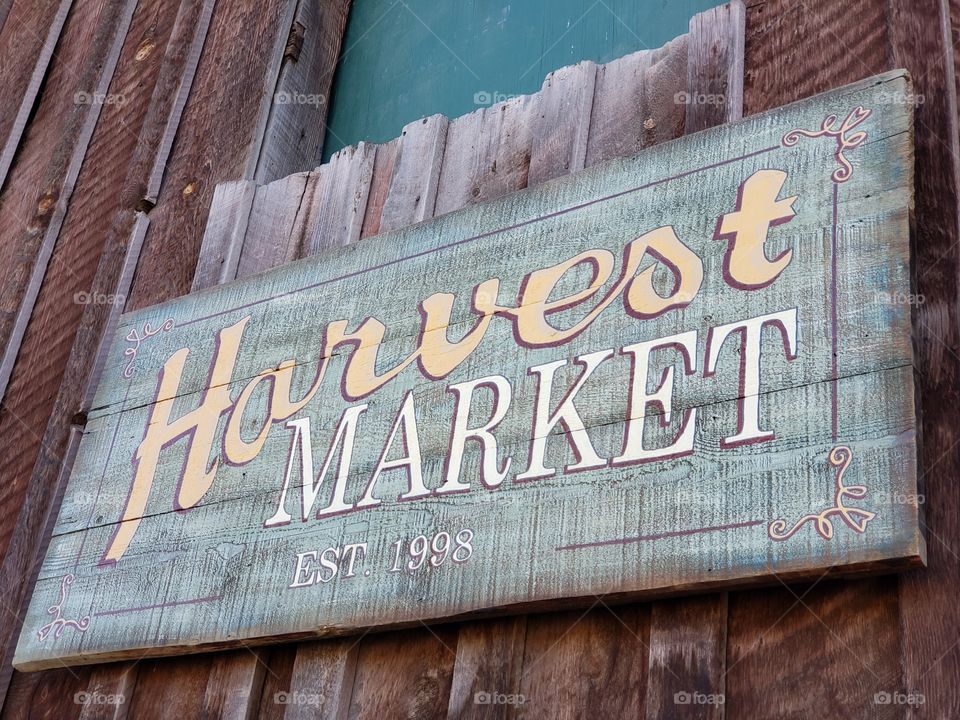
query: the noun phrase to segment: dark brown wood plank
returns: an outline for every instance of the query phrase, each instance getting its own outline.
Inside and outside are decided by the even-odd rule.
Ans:
[[[727,593],[657,602],[651,606],[646,713],[647,720],[679,718],[719,720],[724,717],[723,681],[726,655]]]
[[[901,692],[922,694],[925,703],[914,714],[947,717],[960,715],[960,686],[957,681],[960,664],[960,611],[955,594],[960,584],[960,490],[956,480],[960,471],[960,429],[956,420],[960,400],[960,324],[958,301],[960,266],[958,210],[960,203],[960,152],[958,145],[958,108],[950,27],[950,8],[945,0],[917,2],[891,1],[889,23],[894,66],[906,67],[913,77],[916,96],[916,149],[914,255],[917,290],[924,302],[915,307],[915,349],[919,381],[924,504],[928,552],[928,568],[904,576],[900,582],[900,621],[903,649],[903,675]]]
[[[340,640],[303,643],[297,647],[288,693],[278,693],[273,699],[275,703],[285,706],[285,720],[305,720],[319,716],[333,720],[345,720],[349,710],[359,651],[360,638],[347,638]]]
[[[80,718],[83,707],[76,696],[77,688],[83,686],[90,673],[88,668],[74,669],[69,667],[42,673],[15,673],[8,692],[8,699],[0,713],[0,720],[29,720],[41,718],[53,720],[71,720]]]
[[[212,654],[142,661],[139,665],[136,686],[128,711],[128,717],[140,720],[163,720],[167,718],[189,718],[202,717],[208,683],[215,658]]]
[[[89,679],[83,694],[78,698],[84,700],[79,720],[123,720],[128,717],[128,710],[137,678],[138,664],[133,662],[118,664],[110,664],[91,667]]]
[[[455,626],[439,626],[365,636],[361,642],[348,715],[349,719],[399,717],[423,720],[446,718],[453,667],[456,656],[457,630]]]
[[[517,696],[521,693],[521,673],[523,666],[527,626],[527,618],[523,615],[505,620],[487,621],[460,624],[457,651],[449,702],[448,717],[466,719],[472,718],[485,719],[511,716],[513,708],[511,703],[493,703],[494,695]]]
[[[137,0],[111,0],[103,3],[81,2],[75,7],[63,32],[63,44],[70,50],[62,53],[47,79],[37,112],[46,122],[33,122],[21,150],[20,161],[12,169],[6,191],[0,197],[0,234],[6,241],[0,250],[7,273],[5,282],[0,288],[0,346],[4,347],[0,365],[0,399],[4,395],[72,196],[91,139],[102,109],[109,99],[106,94],[111,82]]]
[[[2,187],[27,125],[29,117],[46,74],[73,0],[21,0],[15,4],[10,0],[0,3],[0,84],[9,99],[0,110],[0,187]]]
[[[588,714],[596,717],[643,718],[646,689],[649,621],[648,606],[638,605],[610,609],[599,604],[588,610],[529,616],[520,693],[524,702],[515,706],[515,716],[521,718],[552,718],[574,720]]]
[[[264,662],[266,669],[263,686],[261,691],[260,702],[256,715],[259,720],[283,720],[288,706],[283,700],[290,690],[293,670],[299,646],[294,644],[286,644],[264,649]]]
[[[817,584],[730,595],[726,703],[727,718],[769,718],[806,720],[814,710],[821,717],[878,719],[903,717],[903,706],[875,704],[874,694],[893,691],[899,684],[898,660],[901,652],[898,636],[895,578],[880,578],[871,580],[823,581]]]
[[[733,1],[696,15],[690,20],[688,48],[687,90],[683,98],[686,102],[685,133],[688,134],[742,118],[743,98],[745,8],[742,0]]]
[[[206,216],[217,182],[251,178],[259,151],[265,109],[249,98],[271,98],[279,65],[274,64],[274,50],[280,36],[285,44],[289,27],[283,24],[290,15],[289,3],[269,4],[217,3],[197,70],[192,91],[184,109],[177,138],[168,160],[155,207],[150,212],[151,221],[136,282],[126,308],[134,309],[187,293],[190,288],[199,253]],[[231,83],[225,84],[223,80],[223,68],[230,68]]]

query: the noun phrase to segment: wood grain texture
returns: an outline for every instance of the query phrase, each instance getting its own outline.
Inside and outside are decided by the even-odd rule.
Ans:
[[[924,507],[923,521],[929,538],[929,567],[925,573],[911,573],[901,579],[899,589],[901,643],[903,647],[903,677],[899,692],[923,694],[924,706],[910,705],[908,717],[960,715],[960,689],[956,680],[960,663],[960,610],[955,600],[960,580],[960,519],[955,511],[960,499],[956,478],[960,468],[960,431],[956,420],[960,397],[960,358],[955,351],[960,344],[958,293],[960,222],[960,150],[958,146],[958,111],[950,29],[950,10],[946,2],[891,2],[889,23],[894,65],[905,67],[916,80],[915,97],[898,99],[904,101],[917,100],[917,129],[915,141],[918,167],[914,235],[917,291],[925,301],[915,307],[915,339],[919,378],[919,402],[923,410],[921,423]]]
[[[101,336],[111,335],[131,284],[148,221],[138,208],[153,167],[164,162],[180,118],[174,109],[180,96],[189,91],[192,75],[191,59],[202,45],[205,32],[204,18],[211,1],[181,3],[169,1],[141,7],[134,15],[111,85],[112,94],[123,97],[124,103],[107,103],[103,108],[68,211],[10,385],[0,426],[18,452],[6,453],[4,475],[14,480],[5,487],[25,487],[21,506],[14,495],[4,500],[4,518],[18,518],[2,568],[5,606],[18,607],[26,594],[26,579],[38,567],[45,511],[56,498],[65,457],[70,457],[67,441],[74,420],[88,410],[105,351]],[[2,642],[6,656],[11,658],[17,624],[5,625]],[[75,303],[75,293],[112,302]],[[101,188],[116,182],[116,192],[104,196]],[[10,672],[7,664],[1,675],[4,688]],[[46,427],[41,436],[33,429]]]
[[[192,284],[208,209],[217,183],[239,179],[252,179],[268,111],[289,27],[283,23],[293,17],[289,2],[264,5],[237,3],[217,3],[180,123],[180,129],[163,172],[163,186],[150,213],[151,221],[137,280],[128,299],[128,308],[141,307],[164,299],[185,294]],[[228,86],[223,83],[223,68],[230,68],[232,81]],[[249,101],[252,96],[266,98],[265,103]],[[281,51],[275,63],[274,50],[279,43]]]
[[[503,620],[491,620],[461,624],[458,631],[457,652],[451,684],[450,698],[447,716],[453,718],[501,718],[513,716],[515,703],[494,702],[496,696],[517,696],[521,694],[521,687],[528,618],[523,615]]]
[[[325,135],[329,96],[351,0],[332,0],[323,2],[298,2],[286,45],[255,174],[258,184],[266,184],[295,172],[306,170],[320,163]]]
[[[900,656],[897,620],[896,579],[887,578],[850,581],[823,581],[805,585],[782,586],[760,592],[730,593],[726,699],[725,708],[727,718],[763,717],[802,720],[816,713],[826,716],[871,719],[902,718],[904,707],[875,702],[875,693],[892,692],[900,683],[897,660]]]
[[[566,720],[581,718],[586,713],[599,717],[640,718],[644,704],[649,622],[647,606],[633,605],[622,608],[607,608],[597,599],[591,609],[531,616],[528,624],[520,692],[523,702],[514,707],[515,716],[522,718],[550,717]]]
[[[745,32],[745,7],[742,0],[733,0],[729,3],[696,15],[691,19],[689,32],[685,127],[687,134],[728,122],[739,120],[743,113],[744,40]]]
[[[89,47],[78,41],[74,46],[77,56],[62,59],[64,64],[58,66],[63,87],[53,92],[56,79],[52,77],[40,102],[56,103],[46,111],[66,115],[48,115],[50,127],[35,123],[23,153],[29,157],[14,169],[10,184],[12,193],[22,192],[31,206],[25,206],[0,197],[0,232],[7,241],[3,246],[16,248],[12,257],[8,255],[7,276],[0,292],[0,345],[4,346],[0,366],[0,399],[4,395],[72,196],[92,136],[107,94],[137,0],[115,0],[111,2],[80,4],[64,32],[67,45],[72,32],[89,34]],[[38,144],[38,138],[52,141],[49,146]]]
[[[41,87],[68,14],[73,4],[73,0],[43,0],[39,2],[23,0],[15,4],[10,0],[0,6],[3,21],[0,25],[0,84],[11,99],[0,111],[0,188],[2,188],[26,128],[29,116]]]
[[[646,719],[651,720],[674,718],[695,718],[705,720],[721,720],[724,716],[724,682],[726,653],[727,611],[727,593],[703,597],[655,602],[651,607],[646,710]]]
[[[285,707],[284,720],[295,720],[313,718],[319,716],[333,720],[347,720],[354,685],[361,638],[347,638],[340,640],[301,643],[296,649],[296,658],[291,675],[288,693],[279,692],[273,698],[274,703]]]
[[[251,180],[239,180],[219,184],[215,189],[208,216],[191,290],[196,291],[222,283],[236,278],[245,234],[258,186]]]
[[[361,229],[361,239],[374,236],[379,234],[383,211],[391,184],[399,139],[397,138],[386,143],[378,145],[376,150],[375,161],[368,198]]]
[[[433,217],[449,121],[441,114],[408,123],[398,141],[389,191],[382,210],[379,229],[381,233],[407,226]]]
[[[535,107],[533,111],[531,157],[527,183],[532,186],[583,168],[585,164],[597,71],[596,63],[585,61],[575,65],[559,69],[547,76],[540,91],[535,97]]]
[[[0,717],[4,720],[32,720],[36,718],[47,718],[61,720],[78,720],[84,707],[76,701],[77,688],[84,685],[91,672],[89,668],[80,669],[60,668],[49,672],[32,674],[14,673]]]
[[[137,679],[138,667],[137,662],[92,666],[87,686],[78,699],[83,701],[79,720],[126,720]]]
[[[356,673],[347,717],[352,720],[371,717],[402,717],[423,720],[446,718],[454,663],[456,658],[457,634],[455,627],[424,628],[414,630],[370,635],[363,638],[357,658]]]

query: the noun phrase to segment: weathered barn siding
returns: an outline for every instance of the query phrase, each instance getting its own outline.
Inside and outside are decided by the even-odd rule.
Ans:
[[[122,308],[116,303],[75,304],[74,292],[125,296],[130,310],[499,195],[738,116],[751,114],[897,67],[910,69],[918,96],[916,247],[918,293],[916,352],[921,384],[929,568],[897,577],[834,581],[607,608],[601,601],[586,609],[232,652],[13,675],[0,717],[385,717],[702,717],[706,718],[907,717],[909,707],[873,704],[874,693],[913,690],[926,696],[920,717],[960,716],[957,670],[960,504],[958,288],[960,217],[955,53],[959,4],[942,0],[864,0],[857,2],[750,0],[694,18],[690,33],[666,46],[599,66],[587,62],[551,74],[540,93],[450,120],[439,116],[409,125],[397,141],[342,150],[328,165],[313,170],[318,139],[291,145],[288,121],[270,110],[275,88],[329,81],[341,34],[326,30],[345,18],[346,1],[321,1],[323,30],[304,34],[321,44],[290,57],[289,29],[307,10],[294,2],[46,0],[0,0],[0,86],[34,110],[27,119],[14,101],[0,113],[0,142],[14,145],[0,198],[0,256],[5,271],[1,326],[9,377],[1,411],[0,548],[7,549],[0,572],[5,688],[30,574],[42,556],[42,538],[88,403],[100,337]],[[104,83],[125,105],[72,106],[73,94]],[[476,705],[474,692],[524,693],[527,707]],[[677,706],[677,691],[726,694],[726,705]],[[726,95],[723,105],[682,106],[673,99],[678,91]],[[76,704],[75,692],[124,694],[124,704]],[[294,223],[277,225],[276,196],[298,204]],[[321,72],[297,72],[301,57]],[[745,11],[745,53],[737,49]]]

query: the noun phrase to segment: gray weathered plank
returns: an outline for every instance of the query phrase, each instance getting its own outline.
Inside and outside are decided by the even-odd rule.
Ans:
[[[435,115],[407,124],[398,142],[389,192],[383,208],[379,229],[381,233],[407,226],[433,217],[449,121],[443,115]]]

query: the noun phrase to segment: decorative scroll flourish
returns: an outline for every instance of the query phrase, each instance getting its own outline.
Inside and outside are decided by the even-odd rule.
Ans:
[[[59,639],[66,628],[71,627],[80,632],[85,632],[90,624],[90,616],[86,615],[78,620],[66,619],[62,617],[62,607],[66,600],[68,593],[68,589],[75,579],[74,574],[67,574],[62,578],[60,590],[60,597],[58,602],[46,611],[54,618],[49,623],[40,628],[37,633],[38,641],[43,642],[52,632],[54,640]]]
[[[125,349],[124,356],[128,358],[123,374],[124,378],[129,378],[133,376],[134,366],[138,351],[142,343],[149,338],[164,332],[166,332],[173,328],[174,322],[172,318],[168,318],[160,326],[155,329],[148,322],[144,324],[142,330],[138,332],[136,328],[131,329],[125,339],[134,345]]]
[[[768,536],[775,541],[785,541],[798,532],[808,522],[812,522],[817,533],[825,540],[831,540],[834,533],[831,517],[840,516],[844,523],[854,531],[861,534],[865,532],[867,524],[877,515],[873,511],[850,507],[844,504],[844,499],[862,499],[866,497],[867,487],[860,485],[848,486],[844,484],[843,477],[852,460],[852,450],[846,446],[837,446],[830,451],[829,458],[830,464],[838,469],[835,482],[835,490],[834,505],[817,514],[809,514],[802,517],[788,530],[785,520],[777,519],[768,525]]]
[[[830,176],[835,183],[844,183],[852,177],[853,167],[844,153],[861,145],[867,138],[867,133],[862,130],[850,133],[871,115],[872,111],[857,105],[838,126],[838,116],[834,114],[828,115],[823,121],[820,129],[815,131],[800,129],[794,129],[786,133],[781,140],[782,146],[791,147],[797,144],[802,136],[810,138],[827,137],[832,137],[836,139],[837,147],[835,158],[841,166]]]

